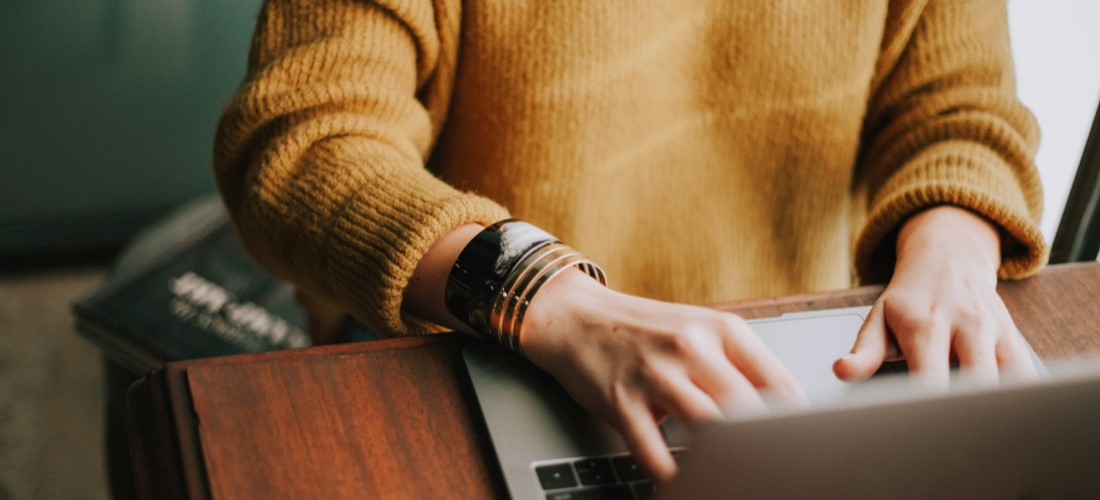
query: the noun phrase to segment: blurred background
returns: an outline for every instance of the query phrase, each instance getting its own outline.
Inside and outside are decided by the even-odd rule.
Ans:
[[[105,390],[99,350],[74,332],[70,303],[94,288],[107,275],[113,256],[136,231],[178,205],[215,189],[210,166],[213,131],[222,104],[242,79],[259,0],[1,0],[0,9],[0,191],[0,499],[108,499],[103,442]]]
[[[3,0],[0,18],[0,49],[4,62],[0,74],[0,276],[0,499],[107,498],[102,446],[104,392],[98,350],[74,333],[69,304],[95,287],[109,270],[112,257],[137,230],[184,202],[214,191],[210,162],[213,132],[220,107],[241,79],[259,0],[81,0]],[[1041,226],[1048,240],[1053,240],[1100,98],[1100,61],[1093,52],[1100,46],[1100,2],[1085,0],[1010,0],[1010,23],[1021,97],[1037,116],[1044,133],[1037,160],[1046,191],[1046,212]]]
[[[43,252],[109,250],[170,207],[214,189],[210,168],[212,130],[221,105],[242,77],[258,0],[164,0],[153,2],[122,0],[6,0],[0,26],[5,69],[0,74],[0,95],[5,96],[0,131],[0,257]]]

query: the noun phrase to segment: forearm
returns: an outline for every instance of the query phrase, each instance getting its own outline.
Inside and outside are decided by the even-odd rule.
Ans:
[[[402,309],[406,313],[424,320],[458,331],[473,333],[470,328],[449,312],[445,304],[445,291],[449,275],[460,253],[484,227],[477,224],[465,224],[445,234],[433,244],[418,263],[404,292]]]
[[[460,192],[426,170],[424,163],[436,126],[429,122],[441,114],[417,100],[434,69],[426,61],[435,60],[443,49],[409,34],[415,31],[433,40],[435,28],[429,2],[413,2],[401,18],[371,2],[309,2],[302,0],[267,0],[260,15],[247,79],[227,106],[218,128],[215,151],[215,173],[223,198],[252,256],[269,270],[365,321],[371,329],[386,336],[430,332],[430,323],[409,322],[402,312],[403,295],[416,264],[431,245],[455,227],[472,222],[488,224],[507,217],[507,211],[489,200]]]
[[[1041,185],[1032,161],[1039,134],[1032,116],[1016,97],[1003,1],[969,2],[931,1],[908,25],[911,29],[888,32],[887,37],[907,42],[886,44],[906,48],[902,51],[884,53],[865,119],[858,174],[855,179],[856,191],[866,205],[867,216],[855,246],[857,272],[863,282],[883,282],[889,277],[894,260],[894,241],[902,222],[929,208],[947,204],[965,208],[985,217],[1000,229],[1000,276],[1007,278],[1023,277],[1037,270],[1045,262],[1045,244],[1037,225],[1042,205]]]

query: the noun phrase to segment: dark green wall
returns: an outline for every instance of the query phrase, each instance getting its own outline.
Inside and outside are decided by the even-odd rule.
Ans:
[[[242,78],[259,0],[6,0],[0,15],[0,204],[0,229],[50,224],[157,211],[214,190],[210,164],[213,133],[219,109]]]

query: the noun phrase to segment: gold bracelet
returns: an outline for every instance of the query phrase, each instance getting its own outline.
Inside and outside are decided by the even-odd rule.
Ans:
[[[522,298],[517,292],[526,289],[533,274],[529,271],[537,267],[542,268],[547,259],[566,252],[571,252],[570,248],[559,243],[552,243],[534,251],[523,257],[505,278],[498,294],[490,307],[491,311],[489,325],[491,331],[500,344],[511,347],[510,338],[505,338],[506,332],[511,333],[513,329],[505,327],[506,322],[509,318],[504,312],[512,310],[514,304]]]
[[[606,287],[606,276],[601,268],[574,249],[559,243],[554,243],[536,249],[522,259],[509,273],[492,305],[489,324],[491,333],[501,345],[508,347],[518,354],[522,354],[521,341],[521,333],[523,321],[526,311],[537,292],[543,285],[566,269],[576,267]]]
[[[535,260],[521,270],[508,300],[501,301],[499,319],[495,326],[509,340],[508,344],[514,351],[519,352],[519,339],[522,322],[522,316],[535,292],[543,283],[546,279],[575,264],[580,262],[583,258],[580,253],[564,245],[560,245],[556,248],[550,248],[536,256]]]

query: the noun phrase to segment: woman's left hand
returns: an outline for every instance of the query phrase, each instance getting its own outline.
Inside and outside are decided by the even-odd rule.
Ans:
[[[870,377],[885,360],[905,357],[911,377],[934,388],[947,388],[951,359],[957,360],[961,375],[994,384],[1002,373],[1035,376],[1035,369],[1026,346],[1004,304],[996,292],[996,275],[1000,262],[1000,240],[997,230],[984,219],[966,210],[950,206],[938,206],[914,215],[902,228],[897,239],[897,261],[892,279],[873,307],[859,333],[852,351],[834,364],[834,372],[843,380],[854,381]]]

